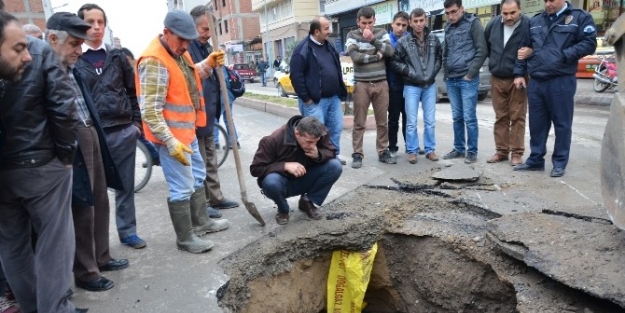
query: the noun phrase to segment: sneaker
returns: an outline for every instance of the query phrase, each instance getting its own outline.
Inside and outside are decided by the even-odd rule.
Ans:
[[[218,210],[210,206],[207,206],[206,211],[207,209],[207,213],[210,218],[220,218],[222,217],[222,213]]]
[[[458,151],[454,149],[450,152],[444,155],[443,158],[444,159],[449,159],[460,158],[465,157],[465,154]]]
[[[409,154],[408,158],[408,162],[411,164],[416,164],[417,162],[417,154],[412,153],[410,154]]]
[[[15,300],[9,300],[5,298],[0,298],[0,312],[3,313],[20,313],[20,310]]]
[[[341,156],[342,155],[338,155],[336,156],[339,161],[340,161],[341,165],[346,165],[346,159]]]
[[[136,235],[131,235],[131,236],[124,238],[120,239],[121,243],[125,245],[136,249],[140,249],[146,247],[146,242],[142,239]]]
[[[391,154],[389,150],[385,150],[380,154],[379,155],[379,161],[383,163],[390,164],[397,164],[396,157]]]
[[[355,169],[358,169],[362,167],[362,162],[363,156],[360,154],[353,154],[353,158],[352,162],[351,167]]]
[[[215,149],[218,150],[220,149],[220,144],[219,143],[215,143]]]
[[[472,163],[476,162],[477,158],[477,154],[473,153],[467,153],[465,158],[464,163],[468,164],[472,164]]]

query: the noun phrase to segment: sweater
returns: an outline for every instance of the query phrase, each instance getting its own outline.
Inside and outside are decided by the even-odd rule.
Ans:
[[[354,30],[348,33],[346,41],[346,48],[353,62],[354,70],[354,80],[359,81],[366,82],[386,80],[386,68],[384,58],[389,58],[393,56],[394,51],[390,41],[389,35],[384,29],[378,28],[373,28],[374,39],[370,41],[365,40],[360,29]],[[382,59],[377,54],[378,52],[382,54]]]

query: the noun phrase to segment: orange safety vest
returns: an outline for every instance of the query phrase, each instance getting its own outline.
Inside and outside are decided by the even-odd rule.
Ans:
[[[166,98],[162,112],[164,118],[170,130],[176,139],[188,146],[192,141],[196,139],[196,127],[202,127],[206,125],[206,117],[200,77],[195,68],[189,53],[185,52],[183,56],[186,60],[189,66],[193,67],[196,83],[199,93],[200,108],[196,109],[192,102],[184,75],[178,64],[161,43],[160,37],[156,37],[148,46],[136,63],[135,76],[135,82],[137,95],[141,108],[145,105],[144,101],[141,97],[141,86],[139,81],[138,66],[143,58],[148,57],[152,57],[157,58],[160,62],[166,66],[169,76]],[[156,138],[144,120],[143,127],[146,139],[154,143],[165,144]]]

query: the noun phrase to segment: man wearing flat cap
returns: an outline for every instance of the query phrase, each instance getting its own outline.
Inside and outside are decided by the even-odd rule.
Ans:
[[[146,139],[154,143],[159,153],[162,169],[169,187],[168,207],[177,238],[176,242],[178,249],[194,253],[202,253],[211,249],[214,243],[197,237],[208,233],[220,231],[230,227],[227,220],[216,221],[209,218],[206,209],[206,198],[203,185],[206,175],[206,170],[199,149],[195,131],[197,127],[205,126],[207,117],[204,108],[204,102],[200,79],[209,76],[212,70],[224,63],[224,54],[221,50],[213,52],[204,60],[195,65],[187,51],[192,40],[198,38],[195,24],[190,14],[183,11],[169,11],[165,17],[163,34],[156,37],[150,44],[137,61],[136,83]]]
[[[5,12],[0,12],[0,24],[6,25],[0,40],[4,44],[11,44],[16,38],[1,38],[9,31],[19,31],[24,42],[12,44],[21,54],[30,54],[32,59],[27,65],[20,68],[22,78],[4,79],[5,94],[0,97],[0,115],[6,135],[0,159],[0,256],[5,273],[22,312],[57,313],[85,312],[76,309],[68,299],[67,292],[71,285],[70,280],[75,249],[74,228],[70,209],[71,201],[72,164],[76,149],[76,115],[75,94],[65,70],[48,44],[34,37],[25,39],[16,19]],[[31,245],[33,234],[38,236],[35,249]]]
[[[76,250],[73,271],[76,286],[89,291],[104,291],[112,288],[114,283],[101,275],[101,271],[119,270],[128,267],[128,259],[113,259],[109,252],[109,215],[110,211],[107,187],[115,188],[121,186],[121,182],[107,145],[104,131],[90,92],[85,83],[83,76],[73,67],[82,53],[81,44],[88,38],[87,31],[91,27],[76,15],[68,12],[59,12],[52,15],[47,22],[46,39],[67,71],[76,96],[76,107],[78,122],[78,150],[74,161],[73,176],[72,211],[76,242]]]

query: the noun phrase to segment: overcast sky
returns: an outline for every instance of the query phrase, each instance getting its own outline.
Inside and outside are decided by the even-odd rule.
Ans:
[[[108,25],[113,31],[113,36],[120,37],[122,46],[129,48],[137,58],[142,53],[152,39],[163,31],[163,21],[167,11],[167,0],[99,0],[95,1],[83,0],[51,0],[51,4],[55,12],[69,12],[76,13],[81,6],[86,3],[94,3],[99,5],[106,13],[108,21]]]

